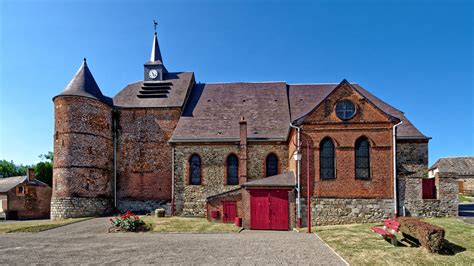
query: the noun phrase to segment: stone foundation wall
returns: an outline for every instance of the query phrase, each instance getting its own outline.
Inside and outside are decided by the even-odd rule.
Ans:
[[[117,203],[117,208],[119,212],[123,213],[129,210],[135,213],[151,213],[155,211],[155,209],[162,208],[166,210],[166,214],[171,214],[171,210],[169,202],[165,200],[128,200],[120,199]]]
[[[239,185],[226,185],[226,159],[229,154],[239,154],[239,144],[181,144],[175,146],[174,172],[175,176],[175,206],[177,215],[190,216],[197,216],[204,217],[206,214],[206,198],[221,193],[239,188]],[[287,146],[284,144],[255,144],[253,143],[248,145],[247,166],[248,180],[264,178],[264,169],[266,156],[270,153],[275,153],[279,159],[279,167],[280,173],[287,171]],[[189,185],[189,158],[194,154],[198,154],[201,159],[201,185]]]
[[[51,220],[61,219],[83,217],[105,216],[111,214],[113,209],[113,203],[111,199],[97,198],[86,198],[69,197],[65,198],[53,198],[51,201]]]
[[[311,200],[311,221],[312,225],[329,225],[342,224],[361,223],[380,222],[393,215],[393,199],[346,199],[324,198],[317,198],[313,197]],[[302,226],[306,226],[306,200],[302,200]]]

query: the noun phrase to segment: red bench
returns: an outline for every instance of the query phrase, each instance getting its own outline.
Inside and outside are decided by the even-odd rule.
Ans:
[[[387,239],[388,238],[390,238],[392,245],[397,246],[398,242],[396,238],[396,233],[399,231],[400,223],[394,220],[390,219],[386,219],[384,222],[384,226],[382,227],[372,227],[371,230],[376,233]]]

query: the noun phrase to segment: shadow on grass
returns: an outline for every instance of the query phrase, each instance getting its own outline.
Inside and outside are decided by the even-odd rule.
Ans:
[[[443,246],[439,253],[437,253],[441,255],[452,256],[462,252],[466,251],[466,248],[463,247],[449,241],[445,239],[443,239]],[[418,240],[408,235],[404,235],[404,238],[399,241],[399,247],[411,247],[416,248],[420,247],[420,244]]]

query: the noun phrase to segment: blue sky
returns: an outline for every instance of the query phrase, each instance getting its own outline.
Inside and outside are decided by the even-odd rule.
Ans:
[[[0,159],[12,160],[18,163],[32,163],[40,160],[37,156],[53,149],[53,103],[51,99],[65,87],[80,65],[83,57],[87,57],[89,66],[104,95],[113,96],[127,84],[143,78],[143,64],[149,57],[152,42],[153,18],[159,21],[158,36],[165,65],[171,71],[194,71],[197,80],[202,82],[257,81],[286,81],[290,83],[335,83],[345,78],[351,82],[357,82],[376,95],[404,112],[407,116],[424,134],[432,137],[429,148],[430,165],[440,156],[474,155],[473,16],[473,1],[292,1],[20,1],[0,1]]]

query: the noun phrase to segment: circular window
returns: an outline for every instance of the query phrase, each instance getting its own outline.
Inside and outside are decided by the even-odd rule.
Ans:
[[[355,106],[351,101],[346,100],[342,100],[336,104],[336,116],[342,120],[348,120],[354,117],[355,113],[356,113]]]

